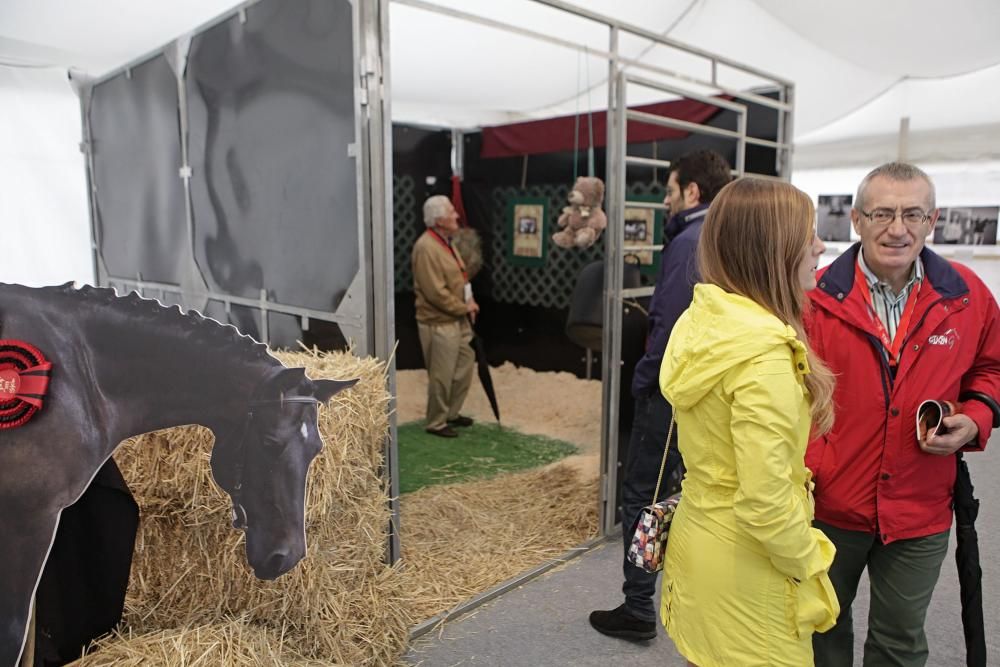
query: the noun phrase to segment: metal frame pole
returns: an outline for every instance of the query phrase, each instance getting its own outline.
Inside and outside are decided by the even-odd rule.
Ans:
[[[795,96],[794,85],[789,83],[781,90],[782,100],[787,104],[787,109],[780,112],[784,120],[782,124],[783,135],[778,138],[784,144],[790,146],[784,152],[784,161],[778,175],[786,181],[790,181],[793,167],[793,152],[792,143],[794,124],[794,110]]]
[[[627,140],[626,123],[625,77],[619,70],[618,54],[619,28],[611,27],[609,51],[612,55],[609,66],[608,135],[607,140],[608,223],[605,233],[604,315],[602,349],[602,398],[604,409],[602,413],[602,452],[601,463],[602,479],[598,509],[601,535],[607,535],[617,523],[617,510],[615,502],[618,474],[618,441],[622,321],[621,294],[623,283],[623,264],[622,249],[624,237],[625,165],[624,155]]]
[[[387,388],[390,394],[389,415],[389,429],[384,448],[383,477],[390,500],[391,517],[386,548],[388,562],[395,563],[401,556],[399,528],[400,524],[398,446],[395,402],[396,397],[394,281],[392,163],[392,132],[391,128],[388,0],[359,0],[363,39],[363,59],[366,69],[368,100],[364,135],[367,144],[366,157],[368,161],[369,195],[369,222],[371,231],[372,253],[371,277],[372,291],[372,322],[373,348],[375,355],[386,363]]]

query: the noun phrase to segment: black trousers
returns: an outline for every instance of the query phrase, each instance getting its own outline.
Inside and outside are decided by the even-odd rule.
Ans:
[[[657,389],[651,395],[635,398],[634,417],[622,482],[621,520],[623,531],[624,557],[627,554],[639,512],[653,500],[673,409]],[[656,621],[654,597],[657,574],[646,572],[623,558],[624,581],[623,586],[626,607],[635,617],[649,621]],[[677,431],[675,427],[658,501],[679,491],[684,469],[677,446]]]

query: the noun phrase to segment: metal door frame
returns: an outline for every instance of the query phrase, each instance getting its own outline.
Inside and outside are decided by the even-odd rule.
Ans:
[[[790,81],[601,14],[580,8],[562,0],[530,0],[537,3],[605,25],[610,30],[608,51],[597,50],[525,27],[434,4],[426,0],[378,0],[382,5],[397,4],[486,26],[590,55],[606,58],[609,66],[607,168],[608,227],[605,231],[605,256],[624,259],[623,252],[635,249],[661,250],[659,246],[624,246],[624,205],[659,208],[663,205],[626,201],[625,164],[669,168],[670,162],[626,155],[627,122],[654,122],[660,125],[731,138],[738,142],[738,175],[743,173],[745,146],[750,145],[768,146],[776,150],[775,172],[786,181],[791,171],[791,138],[794,84]],[[599,536],[556,559],[419,624],[411,632],[411,638],[425,633],[444,620],[459,616],[602,542],[618,523],[614,502],[618,476],[617,468],[620,379],[623,298],[652,293],[652,288],[623,290],[623,262],[607,261],[605,270],[603,352],[601,481],[598,511],[600,519]],[[734,132],[626,110],[626,96],[628,83],[656,88],[706,102],[738,113],[738,130]],[[708,80],[691,76],[622,56],[619,52],[619,38],[624,32],[706,59],[712,74]],[[778,141],[758,139],[746,135],[746,105],[703,95],[674,82],[713,89],[719,94],[772,109],[778,113]],[[778,90],[778,100],[750,91],[740,91],[720,84],[718,75],[719,65],[757,77]],[[388,51],[386,46],[382,69],[388,78]],[[632,75],[635,69],[662,80]],[[390,38],[385,28],[382,39]],[[391,223],[386,232],[391,235]]]
[[[624,216],[626,206],[665,210],[665,205],[627,200],[626,192],[626,166],[631,165],[670,170],[670,161],[632,155],[627,152],[627,130],[629,121],[679,129],[693,133],[731,139],[736,142],[735,176],[745,176],[745,152],[748,145],[775,148],[777,179],[786,181],[790,178],[792,146],[791,141],[793,84],[773,76],[778,89],[778,101],[754,94],[726,92],[734,98],[767,106],[778,112],[778,142],[747,136],[748,105],[702,95],[678,85],[630,74],[629,67],[663,74],[663,69],[612,59],[609,63],[607,190],[608,194],[608,225],[605,231],[606,257],[619,260],[605,262],[604,321],[612,324],[603,331],[603,377],[609,381],[602,383],[603,401],[602,438],[601,534],[610,533],[619,521],[615,500],[618,483],[619,413],[623,299],[652,295],[654,287],[623,289],[623,266],[625,253],[641,251],[661,252],[662,247],[654,244],[624,244]],[[628,109],[627,97],[630,84],[653,89],[710,104],[736,113],[736,130],[727,130]],[[634,32],[619,25],[611,27],[610,52],[616,53],[621,31]],[[713,84],[719,60],[705,53],[697,53],[712,58]],[[647,38],[663,41],[647,34]],[[770,175],[754,174],[773,179]]]

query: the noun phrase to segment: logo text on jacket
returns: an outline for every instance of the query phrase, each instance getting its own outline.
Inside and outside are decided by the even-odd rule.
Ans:
[[[928,337],[928,345],[941,346],[946,346],[950,349],[954,348],[960,337],[955,329],[951,329],[941,334],[935,334]]]

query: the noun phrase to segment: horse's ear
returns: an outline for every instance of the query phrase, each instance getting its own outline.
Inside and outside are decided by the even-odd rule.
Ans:
[[[321,379],[313,381],[316,387],[314,395],[320,402],[325,402],[342,390],[354,386],[358,381],[358,379],[346,380],[347,381]]]
[[[284,392],[292,389],[299,385],[305,378],[305,369],[300,367],[294,368],[284,368],[280,370],[268,384],[279,392]]]

